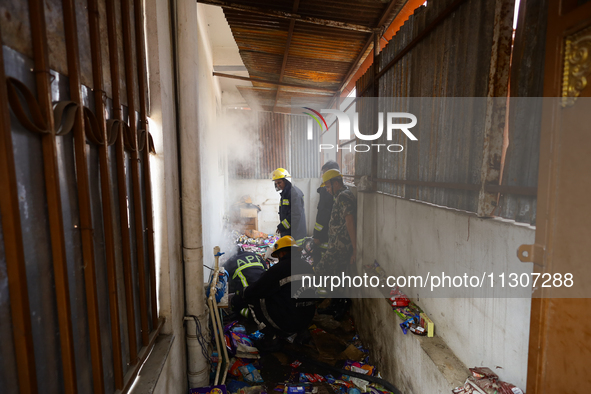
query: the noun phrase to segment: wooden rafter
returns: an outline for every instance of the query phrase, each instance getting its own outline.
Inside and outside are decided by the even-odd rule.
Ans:
[[[290,48],[294,30],[295,24],[295,20],[291,20],[290,25],[288,31],[288,36],[286,42],[282,64],[279,78],[279,82],[282,83],[284,75]],[[281,87],[278,85],[277,89],[275,101],[273,108],[273,112],[277,112],[276,111],[277,104]],[[294,0],[292,12],[295,14],[299,6],[299,0]]]

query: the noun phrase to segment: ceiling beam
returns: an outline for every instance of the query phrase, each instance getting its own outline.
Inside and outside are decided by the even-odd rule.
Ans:
[[[295,25],[295,20],[291,20],[290,25],[288,31],[288,36],[286,42],[281,70],[280,69],[279,82],[283,81],[284,74],[287,63],[288,56],[292,38]],[[277,106],[277,104],[281,87],[278,87],[276,94],[275,102],[273,108],[274,113]],[[292,13],[296,13],[299,7],[299,0],[295,0],[293,6]]]
[[[257,78],[246,77],[235,75],[213,72],[213,76],[246,81],[263,83],[278,86],[297,88],[306,90],[310,90],[326,92],[331,93],[336,93],[337,91],[332,89],[311,87],[310,86],[270,81],[266,80]]]
[[[257,7],[249,6],[218,0],[196,0],[199,3],[210,5],[219,6],[225,9],[247,12],[284,19],[296,21],[323,26],[328,27],[362,32],[367,33],[372,33],[374,29],[366,26],[331,20],[319,18],[301,16],[295,13],[290,13],[282,11],[261,8]]]

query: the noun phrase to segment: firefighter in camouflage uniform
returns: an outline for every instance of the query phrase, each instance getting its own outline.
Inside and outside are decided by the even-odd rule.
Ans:
[[[323,173],[323,185],[334,198],[334,202],[329,223],[328,238],[328,247],[326,252],[315,267],[315,271],[323,275],[338,275],[349,270],[350,266],[355,263],[356,253],[356,214],[357,206],[356,197],[343,182],[342,176],[339,170],[331,169]],[[342,298],[333,298],[330,306],[324,310],[319,310],[319,313],[330,314],[338,319],[345,313],[350,303],[350,299]]]
[[[346,185],[344,185],[342,176],[339,170],[333,169],[325,172],[323,176],[323,184],[334,199],[329,225],[328,234],[328,247],[326,252],[316,267],[317,272],[327,275],[335,275],[348,270],[348,266],[354,263],[356,252],[356,211],[357,207],[356,198]]]
[[[328,192],[324,186],[320,186],[317,190],[319,194],[319,202],[318,202],[316,219],[313,236],[314,243],[313,258],[314,263],[318,263],[328,247],[328,233],[329,225],[334,199],[332,195]],[[323,174],[330,169],[339,169],[339,164],[332,160],[328,160],[322,167],[321,170]]]

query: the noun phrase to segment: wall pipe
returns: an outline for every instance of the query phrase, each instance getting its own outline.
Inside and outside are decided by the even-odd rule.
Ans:
[[[172,21],[173,35],[175,42],[173,60],[176,64],[176,107],[177,111],[179,155],[180,166],[179,173],[181,184],[181,204],[183,264],[185,287],[185,316],[196,316],[202,328],[208,327],[208,313],[205,307],[205,299],[203,269],[202,222],[200,154],[199,133],[197,110],[198,103],[197,74],[194,67],[198,63],[197,54],[198,43],[197,24],[197,3],[192,0],[174,0],[170,2],[174,8]],[[205,356],[198,337],[194,334],[197,329],[195,321],[186,321],[187,359],[187,374],[190,388],[207,386],[209,377],[209,361]],[[208,333],[202,333],[208,339]]]

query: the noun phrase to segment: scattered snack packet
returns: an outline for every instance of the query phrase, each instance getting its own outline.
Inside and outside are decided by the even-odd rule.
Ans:
[[[297,368],[303,364],[300,361],[296,360],[289,365],[293,368]]]
[[[287,394],[305,394],[305,388],[302,386],[296,386],[288,385],[290,386],[286,386],[284,393]]]
[[[469,368],[473,376],[477,379],[481,379],[486,378],[495,381],[499,379],[498,375],[493,372],[490,368],[486,367],[476,367],[472,368]]]
[[[239,371],[239,367],[245,366],[249,364],[240,359],[231,358],[230,363],[229,373],[234,376],[240,376],[241,372]]]
[[[264,382],[261,376],[259,371],[251,364],[247,364],[249,365],[242,366],[238,368],[241,373],[242,373],[243,377],[247,382],[252,383],[262,383]]]

